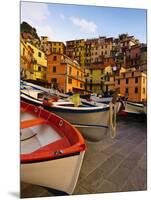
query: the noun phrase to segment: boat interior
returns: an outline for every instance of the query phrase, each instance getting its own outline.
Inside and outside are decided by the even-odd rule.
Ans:
[[[77,152],[81,151],[85,145],[83,147],[84,141],[80,134],[77,130],[73,128],[73,126],[69,124],[54,114],[37,107],[29,104],[26,106],[28,104],[24,103],[22,104],[29,109],[25,109],[21,107],[21,116],[20,114],[21,122],[21,134],[20,138],[21,156],[24,157],[25,162],[29,160],[36,159],[38,156],[38,159],[42,159],[45,157],[49,158],[58,155],[66,153],[71,154],[69,153]],[[77,144],[81,144],[78,147]],[[66,148],[67,152],[64,151]]]
[[[55,150],[59,150],[63,148],[63,149],[70,146],[70,144],[67,138],[68,137],[62,136],[51,126],[46,124],[41,124],[37,125],[21,129],[21,138],[20,136],[21,144],[21,154],[28,154],[33,152],[39,149],[42,149],[43,147],[48,148],[53,151]],[[29,124],[29,118],[30,120],[30,121],[35,122],[39,120],[33,115],[28,113],[21,113],[21,121],[28,122]]]

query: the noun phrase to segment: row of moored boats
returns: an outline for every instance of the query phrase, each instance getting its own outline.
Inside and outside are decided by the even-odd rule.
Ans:
[[[112,99],[108,99],[102,103],[100,98],[93,99],[82,98],[77,94],[70,96],[51,89],[49,89],[30,83],[21,80],[21,136],[20,135],[21,143],[21,181],[38,185],[64,192],[68,194],[72,194],[76,185],[82,164],[83,159],[86,149],[85,139],[93,141],[99,141],[105,137],[109,133],[113,139],[116,135],[116,115],[123,110],[122,112],[132,112],[134,107],[135,113],[145,113],[144,105],[132,103],[133,102],[125,102],[117,98],[117,91]]]

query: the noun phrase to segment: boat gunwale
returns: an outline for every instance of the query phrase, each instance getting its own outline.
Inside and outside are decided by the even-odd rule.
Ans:
[[[56,123],[53,125],[52,124],[48,119],[50,120],[49,116],[54,117],[52,116],[56,117],[57,120],[62,120],[62,121],[66,126],[71,128],[77,138],[77,140],[74,144],[70,143],[72,145],[69,147],[65,147],[67,148],[63,149],[63,153],[59,154],[54,154],[54,151],[50,150],[44,151],[46,152],[40,152],[42,153],[38,154],[38,151],[43,148],[41,148],[33,152],[25,154],[21,154],[21,163],[28,162],[32,162],[35,160],[39,161],[40,160],[49,160],[52,158],[65,156],[64,155],[72,154],[72,153],[84,151],[86,149],[86,145],[84,140],[79,131],[71,124],[59,116],[46,110],[39,108],[34,105],[21,101],[24,105],[27,105],[26,109],[29,108],[28,106],[30,106],[31,109],[34,109],[29,113],[33,113],[34,115],[34,111],[32,111],[36,108],[37,109],[36,113],[41,113],[41,111],[46,113],[48,116],[46,123],[47,124],[52,126],[59,132],[59,134],[65,137],[70,141],[71,134],[67,136],[65,132],[63,134],[63,130],[59,130],[59,124],[57,125]],[[44,147],[47,146],[46,144]],[[44,117],[43,118],[46,120]],[[26,111],[28,110],[24,110]],[[62,135],[61,133],[62,131]]]
[[[126,103],[130,105],[142,108],[144,107],[144,105],[140,103],[136,103],[127,101]]]
[[[93,107],[95,106],[85,107],[73,107],[69,106],[55,105],[47,106],[43,105],[42,101],[36,99],[36,98],[29,96],[31,95],[25,94],[22,92],[22,93],[25,97],[22,98],[26,98],[26,96],[28,100],[33,101],[36,103],[38,103],[44,107],[45,108],[51,111],[52,110],[59,110],[63,112],[69,112],[84,113],[95,112],[93,113],[97,112],[101,112],[109,110],[109,105],[104,105],[103,107],[101,106],[97,106]],[[61,101],[60,103],[62,103]]]

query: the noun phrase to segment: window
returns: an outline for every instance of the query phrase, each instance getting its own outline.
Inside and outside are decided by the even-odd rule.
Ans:
[[[127,87],[125,92],[126,92],[127,95],[129,93],[129,89]]]
[[[41,52],[38,52],[38,57],[41,57]]]
[[[57,60],[57,56],[54,56],[53,59],[55,62]]]
[[[143,78],[143,82],[145,85],[145,78]]]
[[[134,76],[134,72],[132,72],[132,78]]]
[[[79,71],[77,71],[77,76],[79,76]]]
[[[138,89],[139,88],[135,87],[135,91],[133,92],[138,93]]]
[[[83,84],[81,82],[80,85],[81,89],[83,86]]]
[[[138,83],[138,77],[135,77],[135,83]]]
[[[92,80],[90,80],[90,90],[92,90]]]
[[[56,66],[53,66],[53,71],[55,74],[56,70]]]
[[[53,48],[53,52],[56,53],[56,48]]]
[[[138,57],[138,54],[136,52],[136,57]]]
[[[68,78],[68,83],[71,84],[72,84],[72,79],[70,78]]]
[[[129,79],[127,77],[126,79],[126,84],[128,84],[129,83]]]
[[[105,55],[107,55],[107,51],[105,51]]]
[[[73,74],[72,73],[72,69],[73,68],[69,67],[69,75]]]
[[[145,92],[145,88],[143,88],[143,94],[145,94],[146,90]]]
[[[41,72],[41,68],[42,67],[38,66],[38,72]]]
[[[52,78],[51,81],[53,83],[57,83],[57,79],[56,78]]]
[[[25,48],[23,48],[23,56],[25,53]]]
[[[120,79],[118,79],[117,82],[118,85],[120,85]]]

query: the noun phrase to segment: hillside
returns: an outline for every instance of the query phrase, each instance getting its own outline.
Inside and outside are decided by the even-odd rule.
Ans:
[[[21,33],[25,33],[23,32],[27,33],[31,34],[31,35],[34,39],[38,39],[40,42],[40,39],[37,33],[36,28],[33,27],[26,22],[22,22],[21,25]]]

